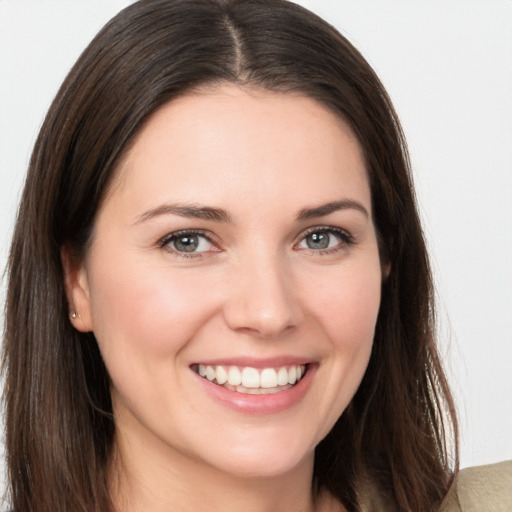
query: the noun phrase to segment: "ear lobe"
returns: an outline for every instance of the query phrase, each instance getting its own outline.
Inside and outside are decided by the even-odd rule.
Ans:
[[[69,306],[69,317],[71,322],[76,329],[82,332],[87,332],[92,331],[92,320],[90,300],[90,294],[88,278],[84,262],[78,259],[69,245],[61,246],[61,251],[60,251],[64,282],[66,294]]]

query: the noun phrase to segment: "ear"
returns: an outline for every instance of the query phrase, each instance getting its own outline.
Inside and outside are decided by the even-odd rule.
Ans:
[[[66,245],[61,248],[60,254],[64,276],[64,284],[69,307],[69,317],[71,322],[76,329],[82,332],[88,332],[93,330],[90,295],[89,281],[84,262],[82,258],[78,259],[69,245]]]
[[[381,263],[381,268],[382,280],[383,282],[386,281],[390,274],[391,270],[391,264],[389,261],[385,261]]]

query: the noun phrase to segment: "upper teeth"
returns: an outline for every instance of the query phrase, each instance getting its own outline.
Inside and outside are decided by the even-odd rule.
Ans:
[[[227,383],[232,386],[242,386],[246,388],[274,388],[278,386],[292,385],[299,381],[305,372],[305,365],[295,365],[286,367],[257,369],[252,367],[245,367],[241,368],[234,366],[227,367],[220,365],[215,366],[198,364],[198,374],[210,381],[215,381],[221,385]]]

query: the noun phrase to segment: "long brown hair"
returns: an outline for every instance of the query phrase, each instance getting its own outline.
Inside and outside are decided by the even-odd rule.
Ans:
[[[225,81],[274,91],[299,92],[327,106],[351,126],[364,152],[371,187],[374,216],[382,257],[392,268],[382,287],[382,299],[370,363],[358,391],[336,425],[315,450],[314,489],[329,489],[349,511],[359,510],[362,484],[367,483],[396,510],[433,511],[445,494],[457,465],[456,422],[452,400],[436,349],[433,287],[427,254],[416,207],[405,141],[394,109],[377,76],[356,49],[330,25],[303,8],[283,0],[142,0],[125,9],[104,27],[80,57],[62,85],[44,121],[31,158],[9,258],[3,370],[5,375],[6,443],[10,499],[14,512],[106,512],[112,509],[107,488],[106,470],[115,437],[108,375],[92,333],[78,333],[70,324],[59,250],[66,244],[78,259],[85,253],[97,212],[119,162],[144,122],[158,107],[197,86]]]

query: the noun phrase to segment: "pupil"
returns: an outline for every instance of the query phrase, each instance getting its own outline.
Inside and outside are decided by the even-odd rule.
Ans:
[[[311,233],[307,238],[308,247],[312,249],[324,249],[328,247],[329,243],[329,236],[325,233]]]
[[[192,252],[196,250],[198,245],[198,236],[183,236],[175,241],[175,247],[178,251],[187,252]]]

